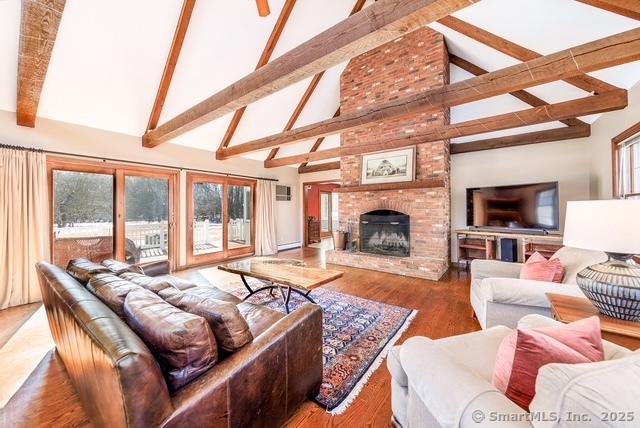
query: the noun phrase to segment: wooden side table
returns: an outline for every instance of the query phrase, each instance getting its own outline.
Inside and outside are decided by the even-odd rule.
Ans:
[[[586,298],[547,293],[546,295],[551,305],[551,312],[555,320],[565,323],[569,323],[595,315],[599,317],[600,321],[603,339],[617,344],[633,350],[640,348],[640,322],[633,322],[620,320],[601,314],[593,304]]]

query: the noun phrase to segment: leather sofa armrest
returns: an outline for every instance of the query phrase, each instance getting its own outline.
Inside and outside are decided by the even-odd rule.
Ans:
[[[509,425],[515,427],[532,427],[526,420],[526,412],[508,399],[486,380],[457,361],[451,354],[444,350],[433,340],[423,337],[415,337],[407,340],[400,349],[401,364],[407,375],[409,386],[413,389],[425,406],[442,427],[498,427],[505,426],[504,420],[499,422],[492,419],[490,412],[507,415],[521,415],[525,423]]]
[[[147,276],[153,277],[170,274],[170,264],[168,260],[158,261],[154,262],[142,263],[135,265],[142,269],[143,274]]]
[[[316,305],[304,305],[275,323],[250,343],[215,366],[209,371],[183,388],[173,397],[174,413],[166,423],[166,427],[191,426],[282,426],[301,402],[318,394],[323,374],[322,351],[322,308]]]
[[[488,260],[476,259],[471,262],[471,275],[474,280],[481,280],[485,278],[491,278],[495,277],[504,278],[518,278],[523,265],[522,263],[513,263],[494,260]]]
[[[545,293],[553,293],[581,297],[585,297],[577,285],[565,284],[541,281],[515,279],[511,278],[484,278],[481,284],[481,291],[484,298],[488,301],[505,304],[529,306],[549,308],[550,304]]]

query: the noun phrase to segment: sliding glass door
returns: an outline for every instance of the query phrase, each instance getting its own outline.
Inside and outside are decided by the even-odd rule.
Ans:
[[[174,192],[177,187],[178,172],[150,168],[143,168],[85,162],[59,158],[53,158],[48,161],[51,191],[52,259],[56,265],[63,267],[73,258],[84,258],[97,262],[110,258],[121,260],[132,264],[164,260],[169,260],[174,269],[178,261],[174,257],[176,201]]]
[[[192,220],[191,224],[192,250],[192,256],[198,256],[223,252],[223,214],[224,210],[223,203],[223,183],[207,181],[197,181],[192,183],[192,192],[193,211],[191,216]]]
[[[125,260],[130,263],[140,263],[167,260],[169,255],[169,219],[170,213],[169,208],[170,204],[169,197],[169,179],[165,177],[130,175],[125,175],[124,180],[125,204],[125,223],[124,227],[125,237]]]
[[[253,199],[252,185],[234,181],[229,183],[228,190],[228,231],[227,236],[229,249],[238,249],[252,246],[252,221]]]
[[[203,174],[187,173],[188,220],[187,245],[187,260],[189,264],[198,264],[224,260],[230,257],[251,254],[253,250],[253,202],[255,181],[242,180]]]
[[[101,172],[85,172],[54,170],[52,174],[53,203],[52,216],[52,255],[53,263],[61,267],[65,267],[70,259],[77,258],[85,258],[97,262],[114,257],[114,177],[109,170]]]

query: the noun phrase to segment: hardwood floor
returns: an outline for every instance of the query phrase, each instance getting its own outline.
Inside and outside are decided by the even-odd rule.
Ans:
[[[41,303],[34,303],[13,307],[0,311],[0,331],[0,347],[1,349],[14,334],[35,312],[41,305]]]
[[[469,278],[465,272],[450,271],[438,282],[417,279],[346,267],[331,265],[332,268],[344,271],[345,276],[323,287],[353,295],[418,310],[418,314],[409,328],[398,342],[402,343],[406,338],[418,335],[439,338],[479,330],[479,325],[471,316],[469,300]],[[0,412],[0,426],[25,427],[80,427],[91,426],[56,354],[52,350],[41,362],[22,387]],[[311,402],[304,403],[287,424],[288,428],[327,427],[389,427],[391,417],[390,398],[390,376],[384,364],[376,371],[355,401],[343,415],[333,416]],[[313,247],[282,252],[279,257],[304,259],[309,265],[324,266],[324,252]],[[237,283],[238,277],[230,273],[209,269],[208,279],[221,288],[232,281]],[[199,280],[204,279],[198,268],[181,272],[177,276]]]

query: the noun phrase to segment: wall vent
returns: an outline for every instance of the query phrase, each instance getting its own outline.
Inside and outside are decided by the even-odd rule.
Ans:
[[[280,185],[276,185],[276,201],[291,201],[291,188],[290,186]]]

